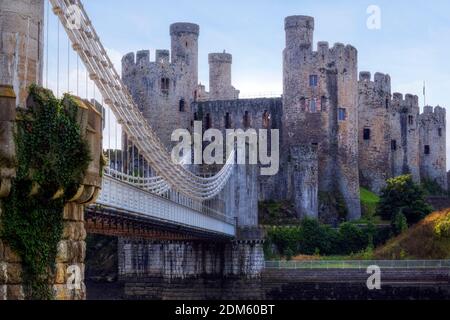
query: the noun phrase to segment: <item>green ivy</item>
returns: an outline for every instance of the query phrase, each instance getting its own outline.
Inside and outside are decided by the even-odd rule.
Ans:
[[[15,138],[18,167],[16,177],[13,181],[10,196],[3,201],[3,209],[1,236],[6,239],[11,247],[22,258],[24,290],[28,299],[53,299],[51,284],[53,281],[58,242],[61,240],[63,228],[63,210],[65,205],[75,193],[82,181],[91,159],[88,144],[84,138],[77,122],[78,102],[67,94],[62,100],[55,98],[51,91],[31,85],[27,111],[19,111]],[[54,195],[60,190],[64,190],[63,195],[55,199]]]

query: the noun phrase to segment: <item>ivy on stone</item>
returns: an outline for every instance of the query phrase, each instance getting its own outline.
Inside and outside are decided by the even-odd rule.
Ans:
[[[91,159],[88,144],[83,135],[77,121],[78,103],[68,94],[61,100],[57,99],[50,91],[34,85],[29,89],[28,109],[19,111],[15,137],[17,160],[17,176],[13,181],[10,196],[3,201],[3,213],[0,234],[22,259],[24,289],[27,299],[53,299],[52,287],[58,243],[61,239],[63,228],[63,210],[66,203],[72,198],[82,181]]]

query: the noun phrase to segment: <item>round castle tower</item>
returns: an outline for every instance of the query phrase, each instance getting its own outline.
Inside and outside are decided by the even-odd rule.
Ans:
[[[24,106],[28,94],[26,89],[31,83],[42,84],[43,74],[44,8],[44,0],[0,0],[0,84],[13,86],[17,98],[16,105],[20,106]]]
[[[195,92],[198,82],[198,41],[200,28],[199,25],[191,23],[179,22],[181,23],[175,23],[170,26],[171,46],[171,61],[174,66],[177,77],[177,90],[176,94],[182,99],[186,101],[193,101],[195,98]]]
[[[210,53],[208,57],[209,63],[209,86],[210,90],[209,95],[210,100],[227,100],[233,98],[233,92],[231,74],[232,59],[232,55],[228,53],[222,52],[224,53]]]
[[[285,19],[286,45],[287,47],[292,48],[299,48],[299,47],[312,50],[314,27],[314,18],[307,16],[298,15],[294,16],[290,16]]]

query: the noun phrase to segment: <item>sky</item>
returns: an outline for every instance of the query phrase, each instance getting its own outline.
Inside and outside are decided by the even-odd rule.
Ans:
[[[242,96],[252,96],[280,94],[282,90],[282,51],[285,45],[284,18],[290,15],[309,15],[315,18],[314,44],[319,41],[338,42],[354,45],[358,49],[359,71],[381,72],[390,74],[392,81],[392,92],[410,93],[418,95],[423,106],[423,83],[426,82],[426,103],[432,105],[450,106],[450,0],[399,0],[393,1],[377,0],[321,0],[229,0],[225,1],[197,0],[158,1],[148,0],[84,0],[83,3],[105,47],[119,71],[121,57],[129,52],[145,49],[149,49],[154,60],[154,49],[170,49],[169,24],[176,22],[192,22],[200,25],[199,49],[199,81],[208,87],[208,53],[226,51],[233,54],[233,85],[240,90]],[[369,17],[367,10],[372,4],[380,8],[380,29],[369,29],[366,24]],[[74,58],[69,62],[70,78],[75,77]],[[56,33],[55,24],[50,20],[50,38]],[[450,128],[447,132],[448,154],[450,160]],[[49,65],[50,72],[54,71],[54,64]],[[68,45],[61,41],[60,49]],[[65,63],[61,57],[59,63]],[[49,59],[54,62],[54,55]]]

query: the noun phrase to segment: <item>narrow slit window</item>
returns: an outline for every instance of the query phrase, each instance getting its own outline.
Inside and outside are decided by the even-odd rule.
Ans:
[[[231,118],[230,113],[227,112],[225,116],[225,127],[226,129],[230,129],[231,127]]]
[[[426,155],[430,155],[430,146],[429,145],[425,145],[424,150],[424,154]]]
[[[414,123],[414,117],[411,115],[408,116],[408,121],[409,125],[413,125]]]
[[[397,141],[395,140],[391,140],[391,149],[392,151],[396,151],[397,149]]]
[[[265,110],[262,116],[262,125],[264,129],[268,129],[270,126],[270,120],[271,118],[269,112],[266,110]]]
[[[371,130],[367,128],[365,128],[363,132],[363,139],[366,140],[370,140],[371,138]]]
[[[206,114],[205,125],[205,129],[207,130],[211,128],[212,127],[212,123],[211,116],[208,112],[208,114]]]
[[[442,128],[438,128],[438,133],[439,137],[442,137]]]
[[[182,98],[179,102],[179,111],[181,112],[185,112],[185,100],[183,99]]]
[[[243,122],[244,126],[244,128],[249,128],[251,125],[250,115],[248,111],[245,111]]]

